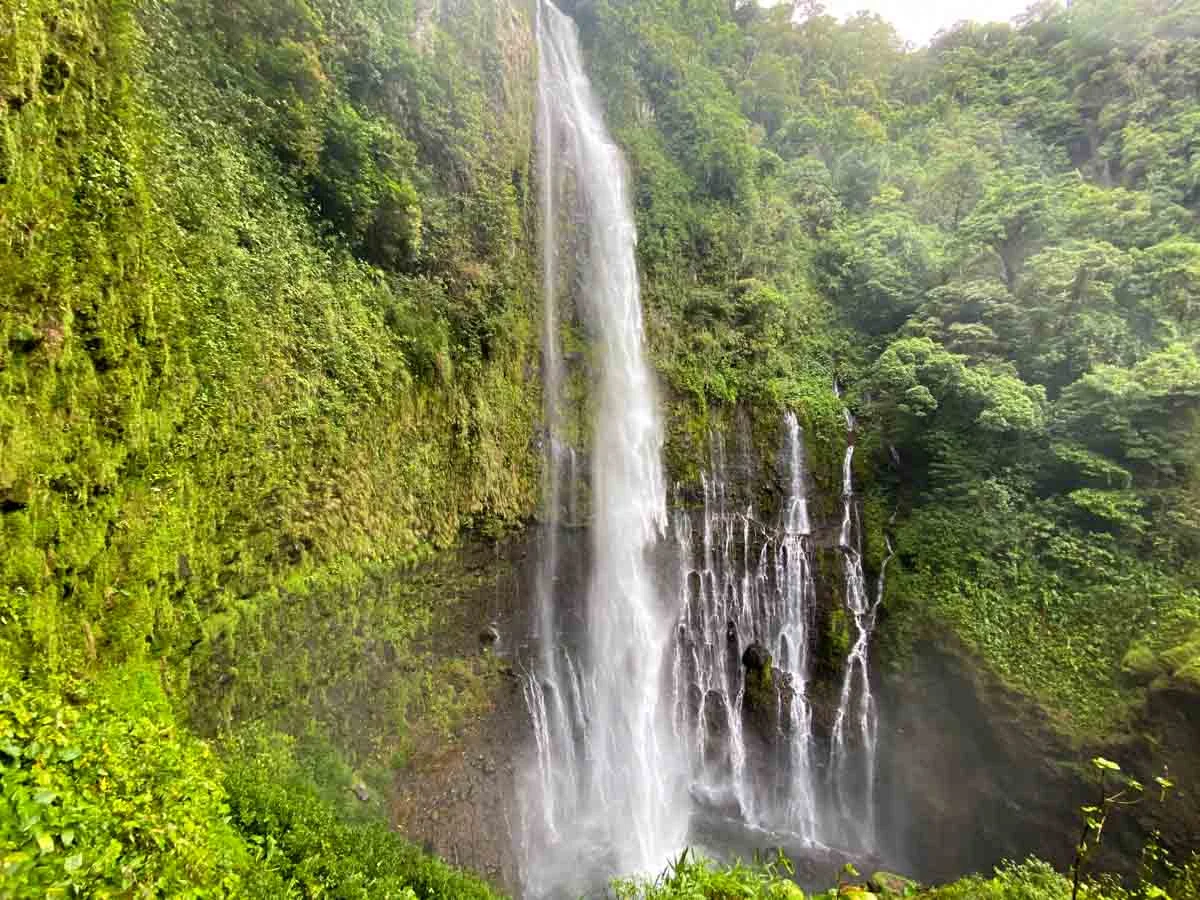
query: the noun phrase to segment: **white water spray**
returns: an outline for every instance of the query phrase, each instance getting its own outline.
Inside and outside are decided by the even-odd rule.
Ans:
[[[693,525],[693,515],[680,503],[675,511],[674,528],[680,563],[680,613],[673,658],[674,720],[678,737],[689,749],[693,797],[711,812],[761,828],[793,834],[809,845],[819,842],[820,821],[813,783],[811,713],[808,700],[810,631],[815,602],[803,443],[798,421],[790,413],[786,416],[783,458],[790,486],[776,527],[768,527],[757,519],[752,506],[738,504],[728,472],[724,442],[720,434],[712,434],[709,468],[703,476],[703,502],[698,531]],[[781,679],[776,729],[764,748],[761,734],[756,750],[767,758],[752,758],[755,741],[744,726],[745,684],[742,654],[751,643],[758,643],[769,653]]]
[[[668,522],[661,457],[662,437],[651,376],[645,357],[632,216],[625,170],[584,72],[574,24],[545,0],[538,6],[538,135],[544,295],[543,350],[546,461],[542,539],[536,589],[538,648],[523,685],[535,737],[533,759],[521,785],[523,892],[529,898],[576,897],[617,875],[656,873],[688,840],[689,813],[696,808],[754,827],[792,835],[807,847],[844,841],[873,846],[876,719],[867,652],[883,592],[883,573],[873,602],[867,593],[852,479],[854,419],[845,412],[851,440],[843,465],[843,511],[838,543],[844,559],[847,607],[854,631],[832,733],[815,736],[809,691],[816,594],[803,436],[795,415],[785,415],[781,458],[787,497],[768,523],[730,483],[721,436],[712,436],[710,468],[703,478],[703,511],[678,509],[672,523],[679,560],[679,594],[670,610],[656,593],[649,556]],[[559,333],[565,320],[584,326],[589,342],[591,446],[571,445],[564,422],[564,359]],[[743,653],[751,644],[759,644],[775,668],[774,714],[747,724]],[[589,527],[590,563],[585,587],[572,588],[572,547],[563,524],[579,525],[581,507]],[[829,737],[828,791],[819,788],[817,745]]]
[[[657,871],[685,842],[687,821],[682,761],[659,693],[670,626],[652,583],[648,553],[667,527],[661,454],[662,438],[652,377],[644,356],[642,316],[634,249],[636,239],[623,160],[607,131],[584,71],[574,23],[546,1],[538,11],[539,80],[538,95],[545,298],[547,422],[551,431],[546,498],[548,531],[555,531],[561,503],[558,442],[561,353],[557,345],[560,233],[564,212],[572,214],[580,233],[573,261],[579,289],[575,299],[594,346],[594,412],[590,475],[592,568],[584,606],[586,627],[578,659],[561,650],[554,630],[555,610],[563,602],[579,605],[580,598],[560,598],[555,587],[557,537],[547,539],[539,595],[542,649],[539,672],[525,692],[536,730],[541,821],[536,829],[527,810],[526,890],[532,895],[569,894],[590,886],[593,867],[607,874]]]
[[[853,629],[851,646],[847,655],[838,705],[830,737],[830,792],[841,823],[841,840],[870,851],[876,847],[875,794],[878,715],[871,685],[869,651],[879,609],[884,597],[886,570],[892,555],[890,540],[880,571],[874,599],[869,593],[863,568],[861,528],[853,483],[854,433],[856,422],[849,410],[844,409],[849,441],[843,461],[843,512],[838,544],[843,557],[845,604]]]

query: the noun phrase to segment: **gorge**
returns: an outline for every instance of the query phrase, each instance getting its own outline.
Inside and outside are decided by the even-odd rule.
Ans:
[[[1197,0],[1094,0],[1038,4],[1014,24],[961,23],[914,49],[879,17],[716,0],[31,0],[0,6],[0,897],[137,896],[676,899],[861,895],[1000,900],[1185,900],[1200,895],[1200,505],[1200,254],[1197,108],[1200,36]]]

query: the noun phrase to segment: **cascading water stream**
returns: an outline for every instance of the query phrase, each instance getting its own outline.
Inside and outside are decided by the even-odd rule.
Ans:
[[[693,796],[701,806],[723,816],[763,828],[793,833],[809,845],[819,842],[820,827],[812,767],[812,718],[807,695],[811,623],[815,602],[803,443],[798,421],[790,412],[785,419],[784,461],[789,487],[777,528],[769,528],[757,520],[751,505],[738,505],[727,469],[724,441],[719,434],[712,435],[709,469],[702,477],[703,503],[698,530],[683,502],[676,505],[674,528],[680,564],[680,612],[673,658],[674,721],[678,739],[689,748]],[[776,731],[772,735],[750,734],[745,724],[747,699],[742,653],[755,643],[768,653],[780,679],[777,712],[766,717]]]
[[[869,649],[879,609],[884,597],[886,570],[892,555],[891,543],[887,542],[887,554],[881,566],[874,599],[869,593],[863,568],[861,531],[853,483],[854,434],[857,423],[848,409],[844,409],[849,439],[843,462],[843,513],[838,545],[843,557],[845,604],[853,629],[851,645],[846,659],[838,706],[831,731],[829,768],[830,790],[842,827],[841,839],[865,850],[874,850],[876,842],[875,815],[875,792],[878,715],[870,677]],[[854,772],[856,750],[851,741],[857,742],[858,769]],[[861,805],[855,806],[856,793]]]
[[[575,894],[595,879],[588,866],[599,867],[602,875],[655,871],[684,844],[687,822],[682,759],[660,700],[661,670],[671,629],[651,578],[648,554],[666,528],[666,502],[661,460],[662,435],[650,371],[644,356],[641,308],[634,249],[636,239],[623,160],[607,131],[584,71],[574,23],[546,1],[538,9],[539,82],[538,99],[545,301],[547,421],[549,434],[546,531],[556,533],[561,503],[560,418],[561,360],[557,334],[563,220],[575,222],[575,302],[595,347],[590,489],[591,570],[583,605],[585,628],[576,657],[564,649],[555,627],[557,608],[582,600],[562,597],[556,586],[558,537],[545,540],[538,595],[541,648],[538,669],[525,689],[537,738],[536,810],[526,810],[526,890],[530,895]]]
[[[633,222],[623,159],[607,132],[583,67],[574,23],[546,0],[538,4],[538,133],[544,298],[543,370],[546,460],[543,517],[536,584],[538,652],[526,662],[524,694],[534,732],[533,758],[520,789],[524,894],[531,898],[579,896],[618,874],[654,873],[688,841],[693,811],[787,836],[808,847],[844,840],[872,845],[876,721],[867,652],[883,590],[882,573],[874,602],[867,595],[852,478],[854,422],[848,411],[840,548],[845,562],[846,604],[855,630],[829,744],[828,792],[818,788],[817,753],[809,689],[816,598],[813,528],[809,514],[803,433],[794,414],[785,415],[780,463],[787,497],[770,523],[758,519],[748,490],[730,479],[722,437],[712,435],[701,510],[689,510],[681,497],[671,524],[679,559],[679,592],[673,609],[657,592],[649,558],[667,528],[661,428],[644,347]],[[584,327],[592,349],[588,364],[591,439],[586,449],[565,423],[565,359],[558,334],[566,320]],[[579,546],[566,538],[584,507],[591,554],[584,585],[568,576],[579,568]],[[852,837],[843,826],[849,822],[867,823]]]

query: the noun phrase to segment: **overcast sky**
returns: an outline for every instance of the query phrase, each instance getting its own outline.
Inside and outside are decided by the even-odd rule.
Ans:
[[[903,38],[917,45],[926,44],[938,29],[964,19],[983,21],[1006,21],[1026,10],[1032,0],[825,0],[825,6],[831,14],[842,17],[864,9],[876,12],[893,23]]]

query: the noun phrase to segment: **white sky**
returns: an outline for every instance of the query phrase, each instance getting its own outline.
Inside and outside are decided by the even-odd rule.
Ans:
[[[864,10],[876,12],[893,23],[903,38],[918,46],[927,43],[938,29],[965,19],[980,21],[1006,21],[1026,10],[1033,0],[824,0],[829,13],[840,18]]]

